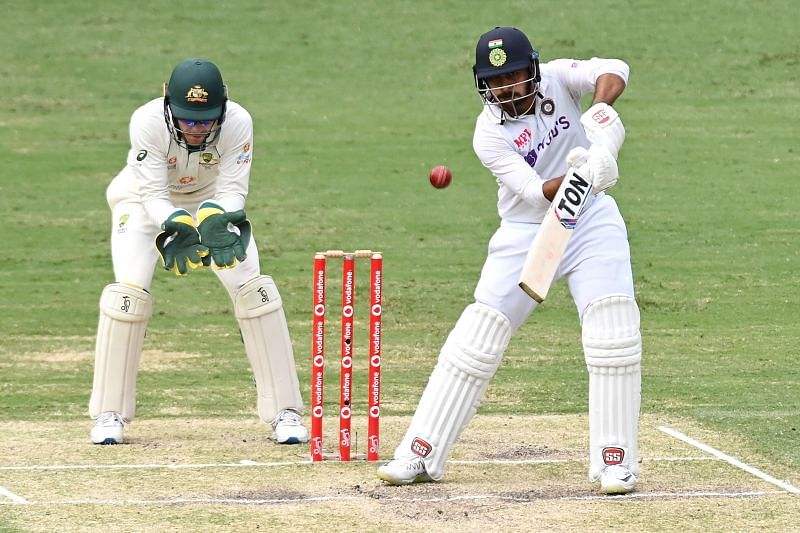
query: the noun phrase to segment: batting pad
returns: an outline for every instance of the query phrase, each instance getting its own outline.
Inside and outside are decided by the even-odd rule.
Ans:
[[[241,331],[246,353],[253,372],[257,391],[257,401],[259,416],[266,423],[271,423],[281,409],[293,409],[302,414],[303,407],[291,341],[280,295],[271,277],[262,275],[245,283],[234,295],[234,309]]]
[[[119,283],[115,283],[105,286],[100,299],[100,316],[97,334],[93,386],[89,406],[89,414],[95,419],[104,412],[111,411],[118,412],[125,422],[129,422],[134,418],[136,403],[136,380],[147,324],[153,310],[153,298],[149,293],[143,290]]]
[[[639,329],[640,323],[639,310],[633,298],[626,295],[611,295],[591,302],[583,315],[582,338],[586,362],[589,373],[589,394],[590,480],[597,480],[605,466],[619,464],[626,466],[634,474],[639,474],[637,433],[640,404],[642,343]]]
[[[428,475],[435,480],[442,478],[447,457],[453,445],[476,412],[479,405],[508,345],[512,331],[509,319],[489,306],[476,302],[466,308],[448,337],[440,352],[439,358],[421,398],[407,433],[395,453],[395,457],[408,457],[414,454],[423,457]]]

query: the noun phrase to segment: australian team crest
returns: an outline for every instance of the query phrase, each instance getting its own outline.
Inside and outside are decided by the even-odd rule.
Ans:
[[[200,158],[199,165],[205,168],[209,168],[214,166],[219,162],[214,158],[214,154],[210,152],[202,152]]]
[[[127,229],[126,225],[129,219],[129,214],[124,214],[122,215],[121,215],[118,221],[118,225],[117,232],[119,234],[125,233]]]
[[[193,102],[206,103],[208,100],[208,93],[201,85],[197,84],[187,90],[186,99],[187,102]]]

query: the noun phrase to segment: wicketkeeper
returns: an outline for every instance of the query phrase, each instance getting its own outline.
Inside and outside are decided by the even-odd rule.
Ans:
[[[474,294],[475,302],[466,307],[446,341],[410,425],[392,460],[378,470],[378,477],[394,485],[442,479],[448,453],[476,411],[515,331],[538,305],[517,285],[525,258],[568,168],[587,178],[594,192],[578,221],[554,277],[566,279],[580,319],[585,360],[589,374],[589,479],[598,482],[602,493],[626,493],[634,490],[638,472],[637,430],[640,405],[641,357],[640,319],[634,291],[626,226],[613,198],[603,192],[618,181],[617,156],[625,137],[624,127],[612,105],[627,86],[629,67],[621,60],[594,58],[587,60],[559,59],[539,65],[539,56],[524,33],[511,27],[498,27],[479,37],[473,78],[485,106],[476,123],[472,145],[478,157],[496,179],[499,188],[497,205],[501,223],[488,245],[488,255]],[[586,113],[581,110],[581,97],[593,92],[592,105]]]
[[[150,289],[157,261],[180,277],[200,267],[210,267],[229,293],[257,388],[257,408],[261,419],[273,427],[272,438],[279,443],[293,444],[308,441],[308,433],[301,420],[303,406],[289,333],[280,295],[272,278],[261,274],[258,250],[244,211],[253,151],[253,128],[251,116],[241,105],[229,100],[219,69],[211,62],[203,59],[188,59],[175,66],[163,95],[137,108],[130,120],[131,147],[126,165],[108,186],[107,199],[112,212],[111,243],[115,282],[106,286],[101,295],[93,384],[88,414],[96,420],[90,439],[97,444],[122,444],[124,426],[133,420],[136,406],[136,378],[147,325],[155,304]]]

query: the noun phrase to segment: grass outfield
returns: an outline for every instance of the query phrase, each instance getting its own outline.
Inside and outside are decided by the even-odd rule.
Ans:
[[[0,113],[2,255],[0,278],[0,438],[0,459],[0,530],[88,530],[120,496],[110,487],[148,485],[151,495],[128,491],[146,502],[112,507],[124,529],[146,531],[228,525],[237,531],[285,513],[311,528],[331,527],[323,517],[383,512],[372,527],[476,530],[525,523],[548,529],[586,529],[597,523],[643,529],[790,529],[800,520],[798,495],[663,433],[664,426],[698,440],[791,487],[800,487],[800,285],[796,199],[800,196],[797,117],[800,113],[798,7],[795,0],[670,2],[565,1],[555,6],[518,1],[498,5],[484,2],[291,2],[233,1],[211,7],[64,1],[59,3],[7,2],[0,25],[0,90],[5,102]],[[303,461],[302,450],[271,447],[255,421],[255,394],[228,297],[210,272],[194,272],[184,280],[159,270],[152,289],[156,300],[138,380],[138,419],[128,428],[133,443],[113,449],[88,446],[88,407],[99,294],[112,279],[104,188],[125,162],[129,114],[159,92],[173,65],[185,57],[207,56],[220,66],[233,98],[253,113],[256,135],[248,211],[260,249],[263,272],[273,275],[284,298],[305,398],[308,399],[312,252],[332,248],[372,248],[385,252],[384,456],[388,458],[421,393],[442,342],[470,297],[497,221],[494,182],[471,151],[472,126],[481,105],[470,80],[476,38],[494,24],[514,25],[528,32],[543,58],[617,56],[631,64],[631,84],[616,106],[626,124],[627,140],[620,157],[621,182],[612,190],[628,223],[643,332],[643,467],[639,496],[608,501],[591,499],[583,459],[587,383],[575,310],[562,283],[515,337],[474,423],[452,455],[473,460],[517,455],[574,461],[541,465],[452,464],[445,484],[395,490],[379,485],[370,464],[245,470],[208,469],[216,483],[209,489],[206,470],[184,479],[154,476],[142,469],[101,470],[93,477],[80,470],[29,470],[34,465],[220,464],[229,461]],[[438,163],[450,166],[455,176],[450,188],[435,191],[427,182],[427,170]],[[508,418],[527,420],[537,432],[504,425]],[[471,500],[465,515],[456,503],[471,495],[491,498]],[[364,366],[358,368],[356,386],[366,390]],[[366,341],[366,325],[360,323],[356,343]],[[526,495],[523,503],[502,499],[510,494]],[[540,421],[557,420],[551,436]],[[365,411],[365,395],[355,397],[356,408]],[[396,502],[392,512],[374,502]]]

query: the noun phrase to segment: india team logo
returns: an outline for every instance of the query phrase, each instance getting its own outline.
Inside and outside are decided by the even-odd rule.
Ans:
[[[555,104],[552,98],[545,98],[541,103],[541,111],[543,115],[550,116],[554,115],[555,109]]]
[[[505,51],[501,48],[495,48],[490,51],[489,56],[489,61],[494,67],[499,67],[505,64],[507,59],[507,55]]]

